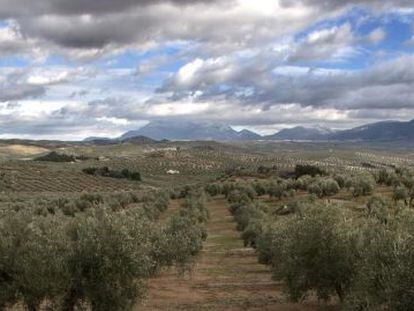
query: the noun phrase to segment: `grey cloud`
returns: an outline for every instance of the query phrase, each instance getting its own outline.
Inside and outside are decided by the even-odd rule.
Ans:
[[[168,80],[160,92],[171,93],[170,100],[180,100],[190,97],[194,97],[201,101],[219,99],[224,97],[229,100],[236,100],[245,105],[256,105],[269,108],[275,105],[294,103],[307,107],[329,107],[343,109],[381,108],[385,109],[414,108],[414,56],[408,55],[392,61],[380,63],[370,69],[358,71],[326,71],[310,70],[306,72],[299,67],[301,73],[295,73],[290,66],[285,73],[278,71],[278,67],[274,70],[269,70],[269,67],[262,71],[254,66],[254,62],[247,66],[236,66],[231,62],[224,62],[222,66],[216,66],[214,61],[198,61],[188,66],[193,66],[190,78],[183,80],[180,76],[180,70],[172,79]]]
[[[67,83],[76,79],[79,77],[91,76],[94,72],[92,71],[81,68],[66,69],[62,71],[51,72],[46,68],[25,68],[19,69],[10,70],[4,69],[0,71],[0,102],[4,102],[20,100],[24,99],[41,97],[45,95],[48,88],[57,85]]]
[[[204,49],[216,50],[220,53],[227,49],[238,50],[266,41],[270,42],[279,36],[294,32],[314,22],[330,13],[326,12],[307,11],[297,16],[288,12],[277,12],[272,16],[252,10],[248,7],[242,7],[235,1],[156,1],[138,1],[125,0],[119,1],[82,1],[78,0],[74,2],[65,0],[55,1],[12,1],[0,0],[0,15],[16,20],[24,37],[37,39],[39,44],[45,49],[61,48],[69,53],[71,49],[96,50],[108,49],[106,52],[130,45],[143,45],[155,43],[162,43],[173,40],[186,40],[209,44],[202,45]],[[20,14],[26,10],[32,14]]]
[[[0,72],[0,102],[5,102],[19,100],[23,99],[28,98],[40,97],[46,93],[46,89],[44,85],[33,85],[24,81],[28,70],[15,70],[3,75],[2,76]]]
[[[80,105],[68,105],[50,113],[52,119],[77,119],[81,120],[85,118],[90,119],[96,119],[109,117],[114,118],[126,119],[131,121],[136,120],[145,115],[143,107],[134,101],[123,97],[106,97],[108,98],[99,99],[84,103]]]
[[[270,43],[281,36],[290,34],[325,18],[336,15],[351,5],[365,5],[372,8],[385,8],[413,7],[412,1],[397,0],[391,1],[370,0],[362,1],[351,1],[281,0],[282,6],[275,14],[269,15],[244,7],[237,0],[106,0],[96,1],[74,0],[0,0],[0,18],[8,18],[16,21],[24,38],[36,40],[36,46],[50,52],[57,52],[69,57],[84,59],[97,57],[129,47],[143,47],[153,44],[161,44],[169,41],[180,40],[196,42],[200,45],[200,52],[222,55],[228,52],[253,47],[265,43]],[[317,49],[317,45],[311,45],[315,54],[307,57],[322,57],[331,50],[340,47],[339,36],[347,33],[338,33],[338,37],[325,38],[324,48],[329,50]],[[305,44],[299,47],[292,59],[301,59],[307,56],[304,52],[308,46]],[[24,48],[12,46],[9,44],[2,49],[11,51]],[[296,15],[289,11],[292,7],[298,10]],[[332,41],[329,49],[328,40]]]
[[[242,6],[237,0],[218,0],[214,1],[200,0],[108,0],[94,1],[76,0],[72,1],[62,0],[0,0],[0,17],[16,20],[24,37],[37,40],[37,45],[46,50],[56,51],[70,57],[81,58],[96,57],[128,47],[142,47],[152,44],[161,44],[169,41],[180,40],[197,42],[202,52],[221,55],[231,51],[254,47],[260,44],[272,42],[281,36],[290,34],[325,18],[337,14],[352,5],[366,5],[373,8],[386,7],[413,7],[412,1],[350,1],[282,0],[282,7],[271,16]],[[325,38],[324,48],[328,47],[327,40],[331,40],[331,50],[340,46],[339,37]],[[291,59],[297,59],[305,57],[303,50],[308,46],[303,45]],[[317,46],[313,45],[314,57],[321,57],[330,51],[317,50]],[[292,7],[298,10],[298,14],[294,14],[290,11]],[[89,51],[86,57],[82,51]],[[343,36],[347,33],[337,34]]]
[[[37,86],[28,84],[6,85],[0,85],[0,102],[4,102],[24,99],[28,98],[39,97],[46,93],[45,87],[41,86]]]
[[[411,0],[332,0],[328,1],[312,0],[281,0],[281,4],[285,6],[290,7],[298,4],[298,3],[309,6],[313,6],[318,7],[329,10],[341,8],[358,5],[359,6],[366,6],[370,7],[379,8],[402,7],[400,8],[408,7],[412,7],[413,4]]]
[[[65,0],[0,0],[0,17],[7,18],[13,18],[17,16],[27,16],[51,14],[66,15],[93,14],[105,14],[125,11],[134,8],[162,3],[169,3],[177,5],[188,5],[196,3],[229,2],[232,0],[217,1],[207,0],[102,0],[96,1],[74,0],[69,1]]]
[[[336,56],[337,58],[346,57],[346,55],[340,55],[342,51],[343,53],[349,52],[349,50],[355,40],[352,30],[351,25],[347,23],[337,27],[319,30],[309,34],[308,36],[297,44],[295,44],[294,51],[289,55],[288,60],[292,62],[303,61],[326,60]]]

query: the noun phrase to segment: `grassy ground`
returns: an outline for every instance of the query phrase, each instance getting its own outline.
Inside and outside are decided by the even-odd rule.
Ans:
[[[272,280],[270,272],[267,267],[258,263],[253,249],[244,247],[232,217],[228,210],[226,200],[222,199],[214,199],[207,204],[211,214],[211,219],[207,226],[209,236],[206,242],[201,256],[190,273],[182,275],[172,270],[165,272],[160,276],[151,280],[148,299],[144,303],[137,306],[135,310],[283,310],[336,310],[331,306],[322,306],[313,301],[308,301],[301,304],[295,304],[289,303],[283,293],[281,284]],[[174,206],[173,210],[178,207]]]

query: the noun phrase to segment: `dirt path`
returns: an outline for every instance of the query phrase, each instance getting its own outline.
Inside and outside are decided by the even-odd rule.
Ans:
[[[282,292],[280,284],[271,280],[271,274],[266,266],[258,264],[253,250],[249,248],[244,248],[235,224],[224,199],[215,199],[207,203],[211,215],[211,219],[207,226],[209,236],[204,245],[204,249],[191,274],[182,276],[173,271],[165,272],[160,276],[150,281],[149,292],[149,297],[143,305],[137,306],[136,310],[321,310],[322,308],[315,303],[299,304],[288,303]]]

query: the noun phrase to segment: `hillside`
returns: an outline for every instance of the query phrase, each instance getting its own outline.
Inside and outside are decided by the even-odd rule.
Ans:
[[[395,141],[414,142],[414,120],[408,122],[390,121],[386,121],[369,124],[345,130],[335,130],[324,127],[309,127],[299,126],[291,128],[283,129],[276,133],[271,135],[262,136],[246,129],[239,131],[234,130],[231,126],[212,122],[186,122],[164,121],[153,121],[140,129],[127,132],[118,139],[121,141],[130,140],[133,138],[137,141],[144,141],[148,143],[158,140],[187,141],[204,141],[208,140],[221,141],[255,141],[259,140],[280,141],[284,140],[289,141],[331,141],[344,142],[351,141],[374,142],[384,142]],[[100,139],[101,142],[109,142],[109,140]]]
[[[212,122],[192,122],[160,121],[153,121],[138,130],[130,131],[121,136],[120,139],[123,140],[138,136],[144,136],[156,140],[161,140],[165,139],[170,140],[207,140],[226,141],[249,140],[260,139],[260,135],[254,133],[247,130],[245,130],[238,132],[230,127],[230,126]]]
[[[307,127],[299,126],[292,128],[288,129],[284,129],[273,135],[265,136],[265,139],[270,140],[310,140],[308,141],[317,140],[326,140],[328,136],[333,134],[335,132],[330,129],[322,127]]]

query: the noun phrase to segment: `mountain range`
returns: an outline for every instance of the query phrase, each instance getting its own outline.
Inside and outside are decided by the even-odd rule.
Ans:
[[[272,140],[276,141],[280,140],[301,141],[357,141],[366,142],[399,141],[410,141],[414,142],[414,120],[406,122],[396,121],[385,121],[361,126],[346,130],[334,130],[323,127],[306,127],[300,126],[282,130],[272,135],[262,136],[246,129],[239,131],[234,130],[231,126],[213,122],[175,121],[154,121],[137,130],[127,132],[117,139],[111,141],[140,141],[144,142],[164,140],[192,140],[237,141]],[[104,143],[110,139],[105,138],[91,137],[84,140],[87,141],[98,141]]]
[[[334,134],[336,131],[323,127],[306,127],[300,126],[296,127],[287,129],[283,129],[277,133],[270,135],[262,137],[267,140],[305,140],[309,141],[318,140],[323,140],[323,138]]]
[[[239,132],[227,125],[211,122],[190,122],[153,121],[140,129],[135,131],[130,131],[121,136],[119,140],[125,140],[137,136],[144,136],[156,140],[160,140],[164,139],[171,140],[204,140],[227,141],[250,140],[257,140],[262,138],[260,135],[247,130],[243,130]]]

